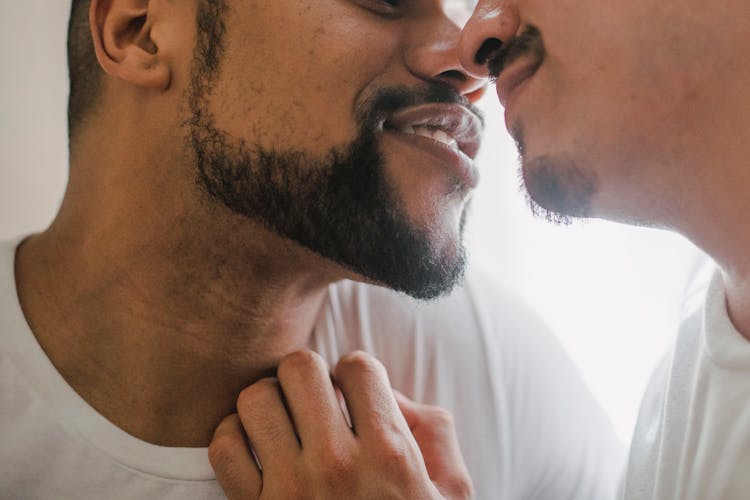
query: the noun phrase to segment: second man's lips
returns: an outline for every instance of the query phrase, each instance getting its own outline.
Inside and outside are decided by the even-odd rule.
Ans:
[[[484,127],[482,120],[478,115],[462,105],[450,103],[428,103],[402,109],[390,115],[384,123],[384,128],[408,134],[427,135],[434,139],[458,150],[473,160],[477,156],[481,143],[481,135]]]
[[[542,61],[535,58],[523,57],[516,60],[501,72],[496,81],[497,94],[501,104],[507,108],[510,100],[515,90],[522,84],[534,75],[541,65]]]

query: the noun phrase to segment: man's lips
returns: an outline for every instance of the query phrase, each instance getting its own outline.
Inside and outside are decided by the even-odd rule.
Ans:
[[[507,109],[509,103],[515,92],[519,87],[534,75],[541,65],[542,61],[524,57],[517,60],[501,72],[496,81],[497,94],[501,104]]]
[[[474,189],[478,182],[478,172],[474,162],[481,143],[481,136],[484,126],[481,118],[465,107],[457,104],[441,103],[433,103],[409,107],[396,112],[383,122],[382,130],[396,138],[437,158],[444,164],[449,165],[455,176],[465,188]]]
[[[473,160],[476,156],[479,150],[483,125],[481,118],[465,107],[457,104],[441,103],[431,103],[410,107],[396,112],[387,118],[383,125],[385,130],[428,137],[458,150]]]

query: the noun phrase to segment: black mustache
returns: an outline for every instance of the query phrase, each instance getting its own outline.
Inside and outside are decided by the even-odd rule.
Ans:
[[[455,88],[447,84],[435,82],[420,88],[398,86],[381,88],[362,105],[358,111],[359,121],[364,128],[374,131],[392,114],[401,109],[422,104],[435,104],[439,103],[456,104],[466,108],[478,117],[484,126],[484,114],[464,96],[457,92]]]
[[[528,25],[520,35],[502,44],[490,54],[484,57],[485,61],[481,61],[487,64],[489,72],[491,78],[497,79],[503,70],[516,60],[523,56],[530,55],[538,61],[537,65],[540,66],[546,57],[546,50],[539,29],[532,25]]]

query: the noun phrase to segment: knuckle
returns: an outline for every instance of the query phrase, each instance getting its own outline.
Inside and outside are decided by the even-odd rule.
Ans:
[[[238,414],[234,413],[229,415],[222,420],[217,427],[214,434],[214,438],[224,434],[230,434],[236,431],[236,429],[241,428],[240,420]]]
[[[281,378],[297,373],[308,373],[309,371],[323,369],[327,372],[327,367],[326,363],[320,355],[310,350],[301,350],[290,354],[284,357],[279,364],[278,369],[278,374]]]
[[[306,500],[314,498],[314,497],[308,494],[305,489],[300,486],[285,486],[281,492],[275,492],[268,495],[268,498],[272,498],[294,500]]]
[[[465,474],[459,474],[442,481],[442,490],[444,490],[449,498],[464,499],[470,499],[474,497],[474,490],[472,480]]]
[[[275,472],[275,477],[283,480],[270,482],[264,489],[264,498],[279,499],[302,500],[314,497],[310,493],[309,483],[302,472],[294,468],[287,468],[281,473]]]
[[[237,401],[237,405],[238,411],[244,415],[252,413],[256,408],[261,407],[263,402],[273,398],[279,398],[279,384],[277,379],[273,378],[266,378],[260,380],[244,389],[240,394]]]
[[[352,465],[352,462],[348,454],[339,446],[333,445],[328,445],[323,451],[320,458],[322,466],[327,475],[337,478],[347,474]]]
[[[244,443],[235,435],[225,433],[217,435],[209,445],[208,450],[208,455],[209,461],[214,468],[223,469],[233,462],[236,455],[240,451],[240,446],[245,447]]]
[[[442,429],[449,429],[455,427],[455,419],[451,412],[441,407],[429,407],[424,416],[423,417],[423,421],[432,426]]]
[[[360,476],[355,472],[356,460],[344,447],[334,445],[330,445],[322,449],[319,455],[314,458],[310,470],[315,471],[310,482],[316,485],[318,491],[324,492],[323,497],[327,497],[346,498],[351,497],[343,493],[352,490],[353,482]]]
[[[352,373],[362,373],[383,374],[385,373],[385,369],[381,362],[371,355],[363,351],[354,351],[342,357],[337,366],[337,373],[351,374]]]
[[[406,440],[402,439],[400,435],[384,436],[381,440],[380,451],[379,455],[384,464],[391,465],[397,468],[401,468],[406,464],[410,464],[414,457],[414,451]]]
[[[323,469],[321,473],[321,479],[327,490],[336,490],[346,485],[352,476],[351,471],[351,464],[340,457],[336,457],[334,458],[329,458],[323,461]]]

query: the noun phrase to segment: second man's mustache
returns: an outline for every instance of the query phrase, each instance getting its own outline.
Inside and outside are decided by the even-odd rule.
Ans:
[[[539,29],[532,25],[528,25],[521,34],[515,37],[507,42],[501,43],[490,53],[482,56],[483,62],[487,64],[489,72],[491,78],[497,79],[504,69],[518,59],[525,56],[530,56],[536,59],[539,65],[543,62],[546,56],[546,50]]]

